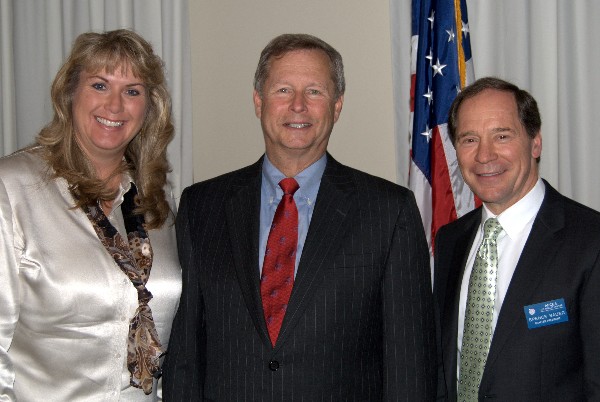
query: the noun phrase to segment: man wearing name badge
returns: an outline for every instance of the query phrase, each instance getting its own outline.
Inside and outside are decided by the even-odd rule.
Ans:
[[[342,165],[326,152],[330,134],[341,113],[345,87],[342,59],[337,51],[317,37],[301,34],[284,34],[273,39],[262,52],[254,80],[254,106],[264,134],[265,154],[253,165],[189,187],[181,197],[176,227],[183,278],[183,292],[164,368],[163,393],[168,401],[359,401],[434,400],[436,385],[436,350],[434,317],[427,246],[419,212],[412,193],[406,188]]]
[[[512,84],[497,78],[487,77],[476,81],[457,95],[449,111],[449,131],[464,180],[483,203],[482,207],[441,228],[436,236],[434,292],[440,318],[443,369],[440,376],[439,396],[451,401],[479,401],[491,399],[502,401],[569,401],[600,400],[600,213],[563,196],[538,176],[542,147],[541,120],[536,102],[530,94]]]

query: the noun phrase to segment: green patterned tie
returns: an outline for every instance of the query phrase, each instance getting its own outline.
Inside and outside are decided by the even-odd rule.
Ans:
[[[496,285],[496,276],[498,260],[496,239],[503,229],[496,218],[489,218],[484,225],[484,238],[477,252],[475,262],[470,276],[466,308],[461,353],[460,375],[458,387],[459,393],[459,401],[477,401],[480,382],[482,377],[488,354],[492,336],[492,321],[494,309]]]

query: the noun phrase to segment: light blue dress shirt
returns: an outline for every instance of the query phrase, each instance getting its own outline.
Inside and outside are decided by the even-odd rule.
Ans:
[[[324,172],[327,160],[326,153],[321,158],[294,177],[300,186],[294,195],[294,199],[298,210],[298,241],[294,275],[296,275],[298,267],[317,196],[322,176]],[[266,246],[272,221],[278,205],[283,195],[282,191],[278,184],[286,176],[275,167],[265,154],[262,169],[261,196],[260,221],[259,248],[259,266],[261,275]]]

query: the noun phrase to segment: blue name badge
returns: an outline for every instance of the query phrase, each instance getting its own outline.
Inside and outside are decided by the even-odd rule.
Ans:
[[[525,315],[529,329],[533,329],[569,321],[565,303],[563,298],[554,300],[530,305],[524,307]]]

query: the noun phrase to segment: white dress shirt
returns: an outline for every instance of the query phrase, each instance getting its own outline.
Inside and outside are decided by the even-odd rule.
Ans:
[[[48,165],[36,154],[23,151],[0,160],[0,401],[154,401],[160,398],[160,384],[155,380],[152,395],[145,395],[142,390],[129,385],[130,374],[126,367],[128,326],[138,306],[136,290],[98,238],[90,221],[81,209],[72,209],[74,202],[65,180],[48,178]],[[148,231],[154,254],[153,266],[146,287],[154,295],[150,303],[159,339],[165,348],[168,344],[172,320],[176,311],[181,290],[181,272],[177,255],[172,215],[161,229]],[[122,185],[109,218],[118,230],[123,231],[123,220],[120,205],[128,185]]]
[[[529,236],[533,223],[542,203],[545,192],[545,186],[539,177],[537,183],[523,198],[497,216],[496,216],[483,204],[482,219],[471,248],[464,272],[461,285],[458,324],[457,351],[458,355],[457,364],[460,375],[460,356],[462,345],[466,304],[470,276],[475,259],[477,251],[483,239],[483,228],[485,221],[489,218],[496,217],[503,229],[497,240],[498,262],[495,303],[492,324],[492,337],[495,330],[497,321],[502,305],[522,251]]]

